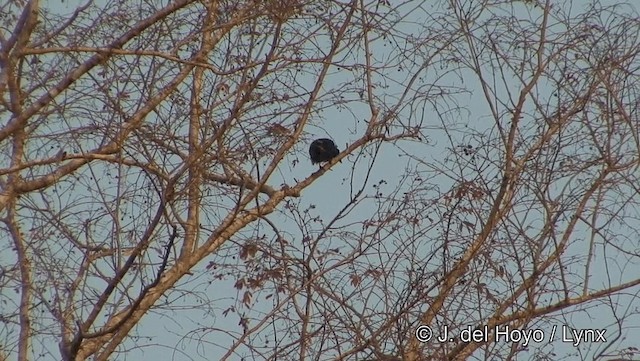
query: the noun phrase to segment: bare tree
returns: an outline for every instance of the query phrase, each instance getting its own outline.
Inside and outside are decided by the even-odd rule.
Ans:
[[[588,359],[632,359],[638,356],[640,200],[640,122],[638,92],[640,88],[640,17],[633,5],[574,1],[324,1],[280,0],[133,2],[71,4],[34,1],[9,1],[0,6],[0,41],[1,161],[0,359],[108,360],[152,354],[171,359],[339,360]],[[319,169],[310,163],[306,149],[314,138],[333,138],[342,152]]]

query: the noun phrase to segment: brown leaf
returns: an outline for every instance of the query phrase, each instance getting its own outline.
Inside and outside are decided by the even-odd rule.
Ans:
[[[243,261],[249,258],[254,258],[258,250],[258,248],[257,244],[253,243],[247,243],[241,247],[240,253],[240,257]]]
[[[235,288],[239,290],[243,289],[245,284],[244,279],[241,279],[237,280],[234,286]]]
[[[251,302],[252,294],[250,291],[245,291],[242,302],[246,305],[245,306],[249,307]]]
[[[351,284],[354,286],[358,286],[361,282],[361,277],[357,275],[353,274],[351,276],[350,274]]]

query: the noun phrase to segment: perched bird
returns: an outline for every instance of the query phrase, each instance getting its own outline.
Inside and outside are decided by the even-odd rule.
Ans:
[[[325,138],[321,138],[313,141],[309,148],[309,153],[312,163],[313,164],[330,161],[333,158],[337,156],[340,152],[336,145],[331,139]]]

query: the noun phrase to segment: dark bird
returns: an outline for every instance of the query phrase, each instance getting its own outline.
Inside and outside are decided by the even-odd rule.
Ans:
[[[321,138],[313,141],[309,148],[309,153],[312,163],[313,164],[330,161],[333,158],[337,156],[340,152],[336,145],[331,139],[325,138]]]

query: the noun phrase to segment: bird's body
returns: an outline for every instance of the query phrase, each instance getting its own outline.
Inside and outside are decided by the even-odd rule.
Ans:
[[[338,155],[340,151],[332,140],[327,138],[321,138],[313,141],[309,148],[309,153],[312,163],[313,164],[327,162]]]

